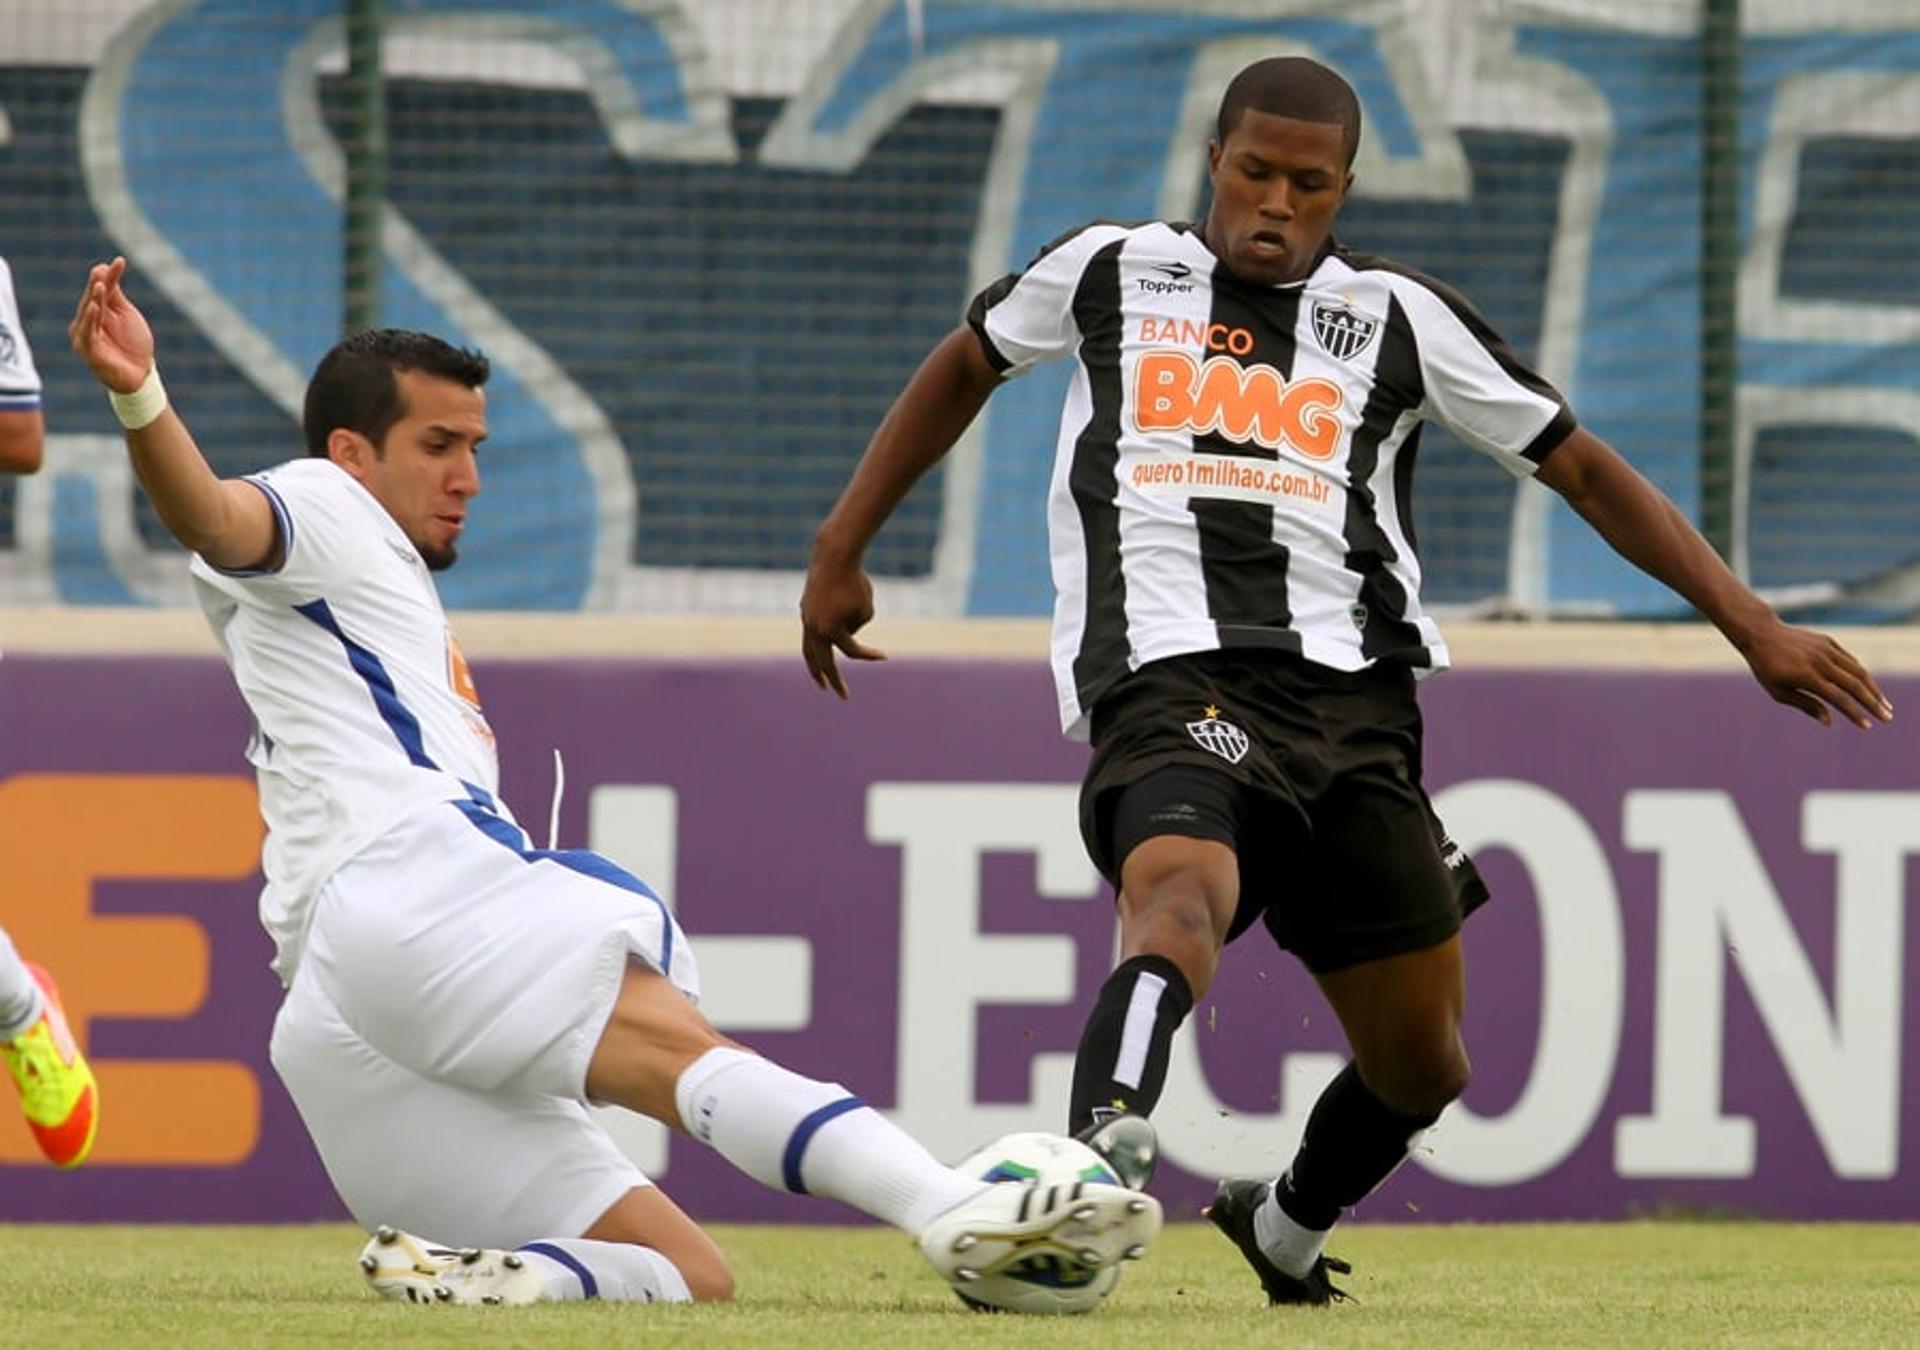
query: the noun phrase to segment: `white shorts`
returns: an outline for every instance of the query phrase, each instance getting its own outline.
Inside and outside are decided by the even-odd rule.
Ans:
[[[688,942],[664,904],[642,883],[596,853],[533,851],[520,828],[472,803],[454,802],[418,810],[339,869],[318,895],[303,958],[275,1024],[270,1053],[344,1202],[364,1227],[387,1223],[461,1245],[508,1246],[543,1237],[578,1236],[628,1190],[649,1182],[584,1110],[585,1075],[630,958],[662,973],[691,997],[698,997],[697,969]]]

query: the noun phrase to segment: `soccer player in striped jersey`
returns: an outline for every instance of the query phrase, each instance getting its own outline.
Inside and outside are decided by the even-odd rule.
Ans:
[[[856,637],[874,609],[862,554],[907,489],[951,447],[1000,383],[1047,359],[1073,361],[1048,504],[1055,607],[1052,656],[1063,729],[1093,743],[1080,809],[1089,852],[1117,890],[1122,960],[1094,1001],[1077,1056],[1069,1126],[1077,1133],[1154,1109],[1175,1030],[1210,983],[1225,944],[1258,921],[1314,975],[1345,1030],[1354,1057],[1316,1103],[1292,1164],[1272,1178],[1223,1181],[1209,1215],[1244,1253],[1273,1302],[1326,1303],[1339,1296],[1323,1243],[1341,1213],[1380,1184],[1467,1083],[1460,921],[1486,894],[1471,861],[1447,840],[1421,786],[1421,730],[1414,681],[1449,664],[1444,640],[1422,608],[1409,501],[1420,424],[1435,420],[1516,475],[1532,475],[1557,492],[1623,556],[1674,590],[1721,630],[1771,696],[1827,724],[1835,712],[1865,728],[1893,712],[1861,663],[1830,638],[1786,625],[1728,569],[1676,507],[1586,427],[1450,287],[1338,244],[1330,231],[1350,188],[1362,117],[1352,88],[1323,64],[1287,56],[1250,64],[1225,89],[1210,150],[1212,199],[1205,223],[1094,223],[1061,236],[1023,271],[991,284],[920,367],[881,424],[816,540],[802,605],[803,655],[816,683],[847,697],[835,653],[860,661],[880,655]]]
[[[360,1256],[370,1286],[385,1297],[429,1304],[598,1298],[648,1302],[730,1298],[733,1276],[714,1242],[623,1155],[585,1106],[613,1102],[689,1132],[765,1185],[840,1199],[913,1235],[936,1270],[961,1282],[1044,1252],[1100,1270],[1143,1253],[1161,1223],[1158,1204],[1116,1185],[1034,1189],[986,1183],[949,1168],[842,1086],[801,1077],[722,1037],[698,1011],[695,956],[668,907],[646,884],[590,850],[536,850],[499,794],[494,737],[432,579],[452,564],[480,478],[478,451],[486,436],[486,358],[423,333],[381,328],[346,337],[321,360],[304,398],[306,457],[242,479],[217,478],[164,395],[148,322],[122,289],[125,259],[91,269],[69,336],[109,394],[136,472],[167,528],[190,550],[193,584],[256,725],[249,751],[267,824],[261,909],[288,992],[272,1029],[271,1056],[342,1199],[373,1235]]]
[[[71,1034],[55,983],[46,969],[20,958],[7,932],[0,928],[0,1053],[21,1096],[21,1107],[31,1133],[46,1158],[59,1167],[76,1167],[90,1155],[99,1125],[97,1084],[86,1060]],[[21,318],[7,262],[0,258],[0,473],[29,474],[40,469],[45,448],[40,380]]]

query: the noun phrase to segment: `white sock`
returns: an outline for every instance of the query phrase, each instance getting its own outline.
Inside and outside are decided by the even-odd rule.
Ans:
[[[727,1160],[767,1186],[837,1199],[916,1237],[933,1218],[981,1192],[986,1184],[940,1164],[918,1143],[841,1086],[804,1078],[751,1053],[716,1047],[691,1064],[676,1083],[676,1106],[689,1132],[713,1146]]]
[[[525,1244],[517,1249],[542,1278],[545,1298],[550,1301],[578,1301],[592,1298],[612,1302],[691,1302],[693,1297],[681,1272],[667,1257],[653,1249],[632,1244],[577,1238],[569,1239],[551,1238]]]
[[[1331,1229],[1317,1230],[1306,1228],[1287,1215],[1277,1201],[1278,1185],[1270,1188],[1267,1196],[1254,1214],[1254,1234],[1264,1253],[1282,1272],[1297,1278],[1306,1278],[1322,1252]]]
[[[0,929],[0,1041],[10,1041],[29,1028],[39,1019],[44,1007],[44,1000],[41,991],[15,950],[4,929]]]

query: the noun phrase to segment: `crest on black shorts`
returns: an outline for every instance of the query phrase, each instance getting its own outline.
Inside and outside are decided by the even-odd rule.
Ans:
[[[1232,764],[1237,764],[1248,752],[1250,744],[1247,734],[1240,728],[1219,718],[1219,708],[1208,705],[1201,721],[1187,723],[1186,728],[1198,744]]]
[[[1379,321],[1356,312],[1345,303],[1314,302],[1311,313],[1312,326],[1317,341],[1328,354],[1339,360],[1350,360],[1366,349],[1378,330]]]

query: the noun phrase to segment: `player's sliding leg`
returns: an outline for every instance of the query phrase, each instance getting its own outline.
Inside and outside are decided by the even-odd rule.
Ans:
[[[929,1260],[950,1279],[964,1269],[986,1274],[1040,1245],[1058,1250],[1088,1266],[1105,1267],[1142,1255],[1161,1227],[1159,1203],[1118,1187],[1092,1183],[1037,1191],[1018,1185],[989,1185],[938,1162],[923,1146],[842,1086],[801,1076],[725,1040],[664,977],[632,964],[588,1073],[589,1097],[615,1101],[682,1128],[715,1148],[735,1166],[770,1187],[840,1200],[915,1237]]]
[[[594,1299],[649,1302],[725,1299],[733,1289],[724,1257],[706,1234],[636,1168],[578,1101],[549,1092],[441,1083],[397,1062],[346,1021],[332,989],[337,935],[317,927],[320,957],[302,966],[274,1025],[271,1058],[312,1137],[326,1171],[348,1208],[376,1236],[360,1253],[360,1271],[375,1294],[429,1306],[467,1302]],[[354,1006],[377,1025],[380,1009],[362,1001]],[[385,1037],[392,1048],[412,1055],[422,1048]]]
[[[518,1304],[591,1300],[646,1302],[689,1302],[695,1297],[678,1267],[655,1249],[618,1242],[554,1238],[527,1243],[513,1249],[456,1248],[384,1225],[377,1228],[361,1252],[358,1263],[370,1288],[382,1297],[421,1304]]]
[[[73,1039],[53,980],[45,970],[21,960],[4,930],[0,930],[0,1052],[20,1093],[23,1113],[40,1149],[57,1167],[76,1167],[88,1157],[98,1132],[98,1089],[90,1067]]]
[[[729,1300],[733,1295],[733,1279],[724,1257],[710,1237],[654,1185],[634,1186],[578,1237],[542,1237],[506,1247],[461,1247],[379,1224],[360,1254],[359,1265],[368,1286],[383,1297],[425,1305],[470,1303],[507,1304],[593,1300],[654,1303]]]

